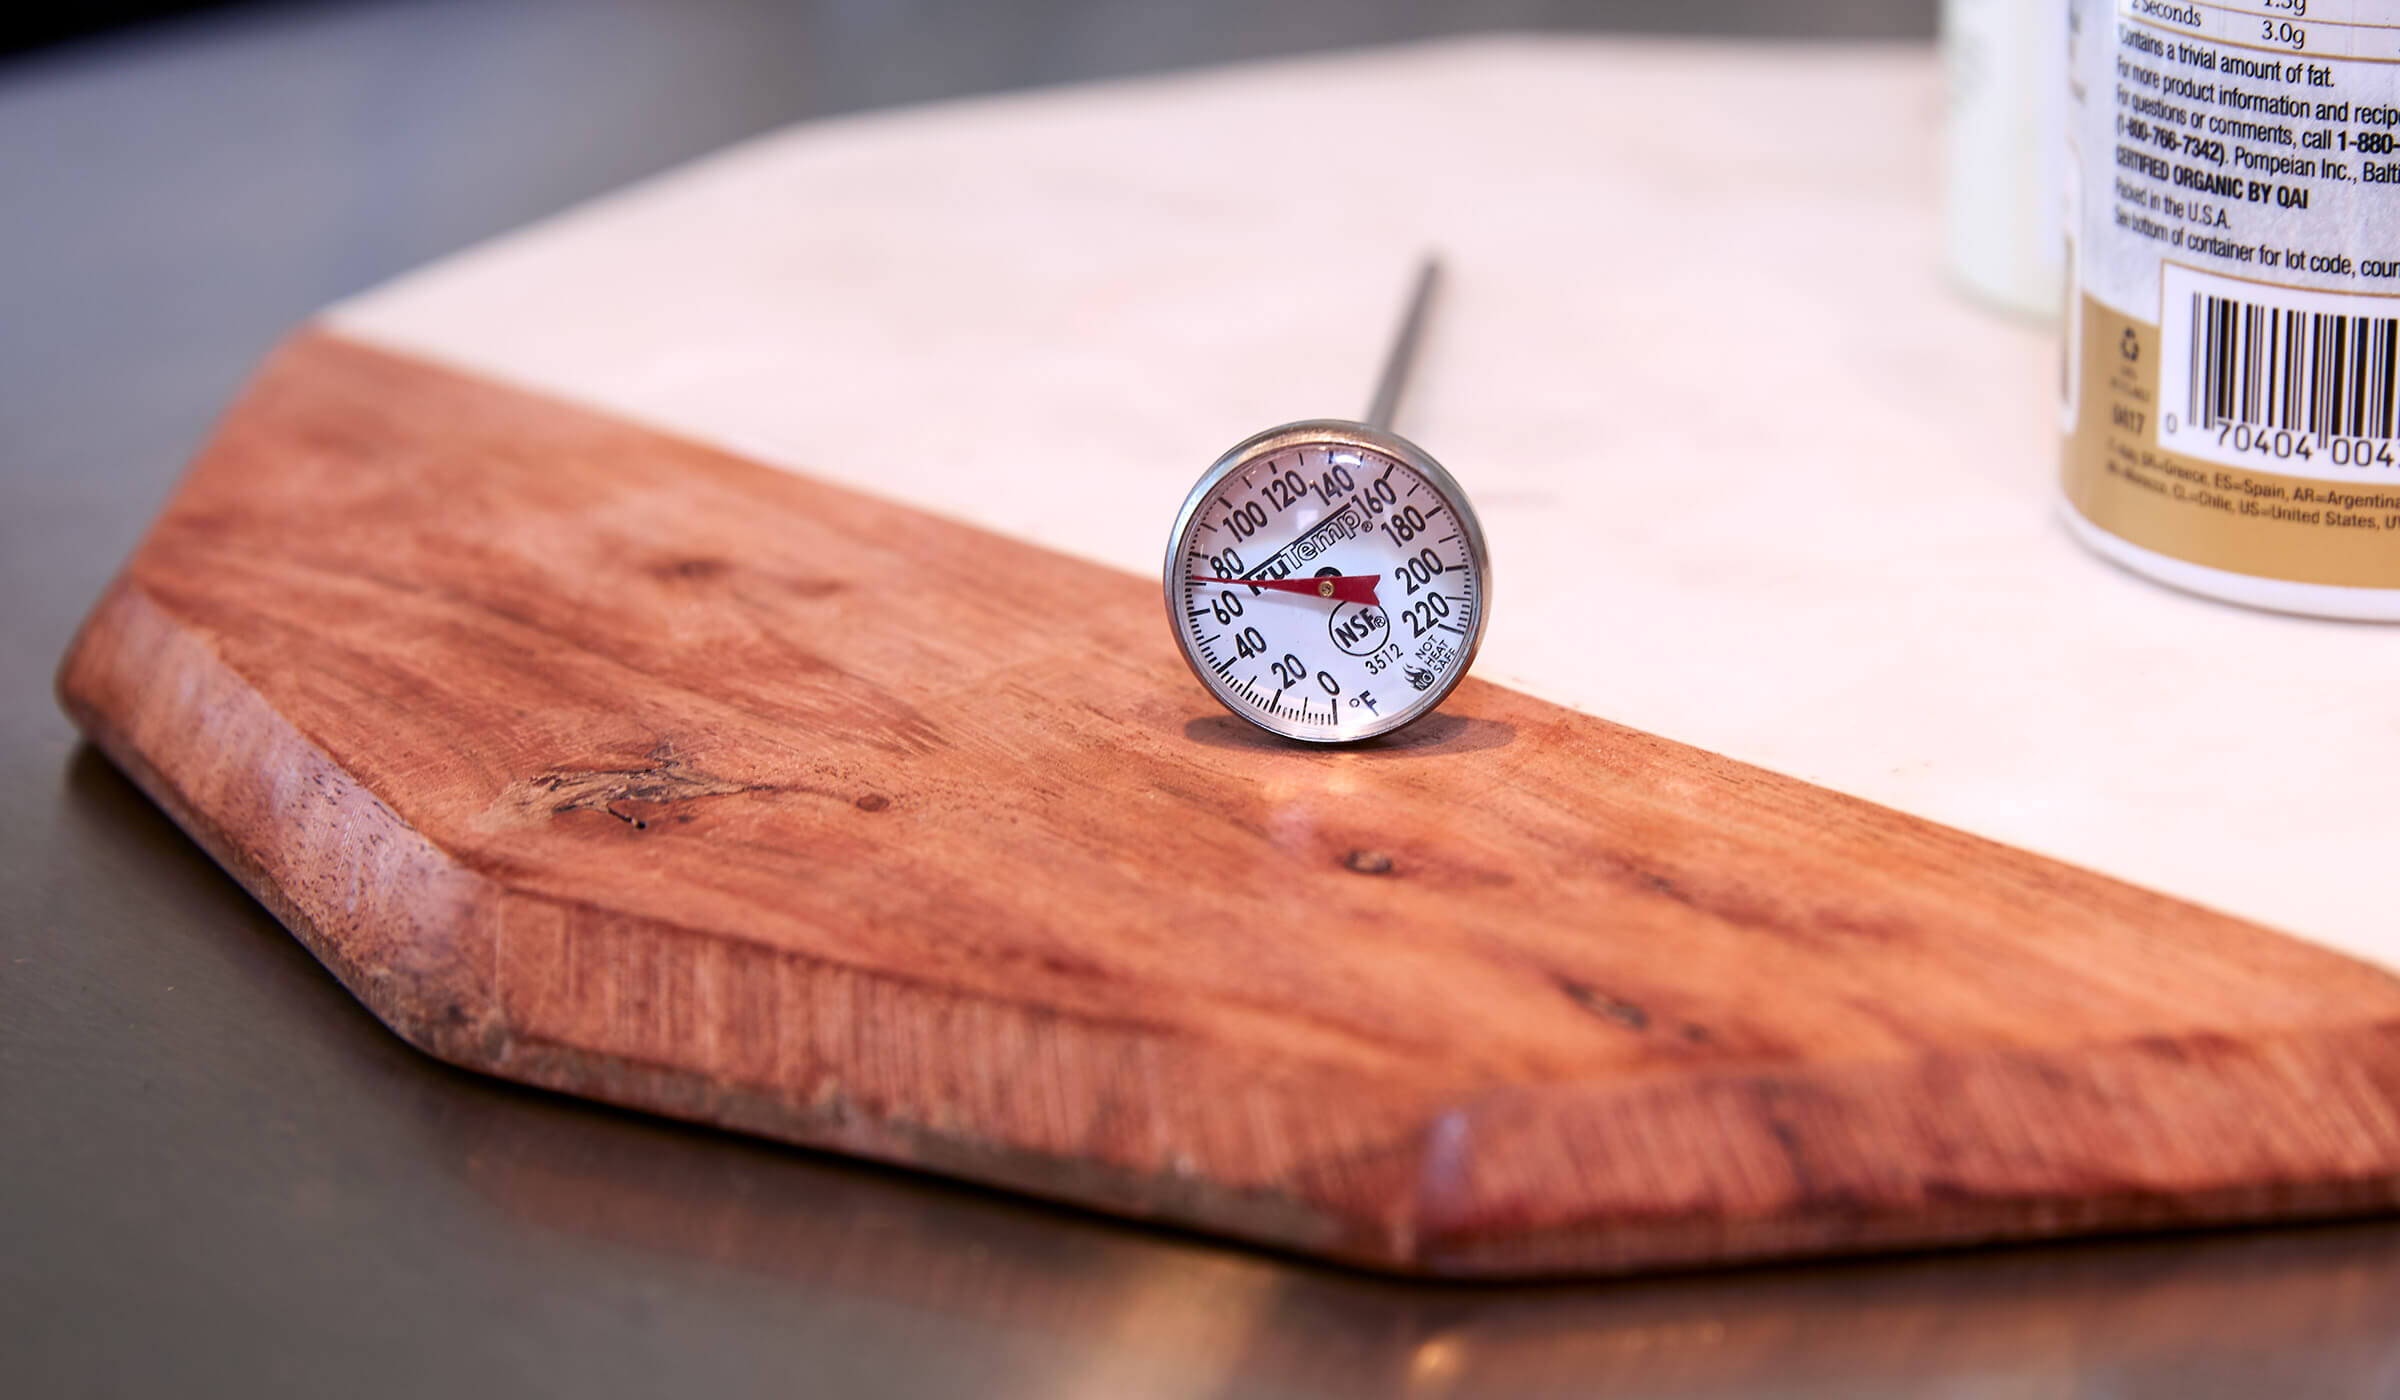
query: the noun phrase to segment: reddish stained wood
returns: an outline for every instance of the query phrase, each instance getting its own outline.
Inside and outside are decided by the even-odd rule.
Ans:
[[[1257,737],[1212,707],[1177,660],[1149,583],[525,394],[309,331],[271,361],[84,627],[58,682],[76,721],[400,1034],[451,1062],[570,1092],[1394,1270],[1473,1275],[1605,1272],[1848,1250],[2389,1208],[2400,1199],[2400,983],[2376,969],[2224,916],[1470,680],[1435,719],[1390,742],[1326,752]]]

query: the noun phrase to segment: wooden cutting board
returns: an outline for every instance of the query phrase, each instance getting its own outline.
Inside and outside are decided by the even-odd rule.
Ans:
[[[261,372],[76,640],[58,682],[75,720],[399,1034],[450,1062],[567,1092],[1390,1270],[1469,1276],[1603,1273],[1832,1252],[2389,1209],[2400,1197],[2400,981],[2365,962],[2166,895],[1473,679],[1437,718],[1393,741],[1328,752],[1266,741],[1217,711],[1175,657],[1151,578],[1057,551],[937,490],[908,503],[650,426],[641,388],[571,403],[469,361],[528,319],[511,295],[590,250],[590,226],[535,235],[385,304],[300,331]],[[394,343],[462,297],[491,315],[437,363]],[[1502,557],[1495,603],[1571,630],[1534,550],[1520,594]],[[634,246],[662,250],[673,190],[599,216]],[[1536,91],[1554,56],[1514,73],[1479,49],[1464,64],[1486,88]],[[843,380],[804,383],[795,417],[843,415]],[[832,159],[894,158],[889,127],[838,139]],[[1071,494],[1091,479],[1026,457],[1024,477]],[[599,303],[641,303],[642,278],[585,281]],[[1708,646],[1697,629],[1670,654],[1618,656],[1621,667],[1667,666]],[[727,342],[684,331],[652,369]],[[777,278],[734,257],[735,281],[771,301]],[[1430,60],[1415,58],[1392,87],[1421,93]],[[1657,71],[1639,52],[1600,67]]]

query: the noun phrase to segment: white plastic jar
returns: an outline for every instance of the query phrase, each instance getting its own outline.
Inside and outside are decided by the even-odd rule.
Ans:
[[[2062,476],[2069,526],[2093,549],[2130,569],[2191,592],[2265,608],[2342,618],[2400,620],[2400,0],[2078,0],[2069,18],[2068,270]]]
[[[2065,148],[2065,0],[1943,0],[1942,49],[1947,81],[1945,220],[1946,263],[1958,286],[1986,304],[2045,321],[2059,315],[2064,284],[2058,202]]]

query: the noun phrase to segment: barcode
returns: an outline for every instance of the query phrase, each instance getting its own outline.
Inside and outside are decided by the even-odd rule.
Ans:
[[[2395,377],[2400,371],[2400,317],[2378,317],[2258,302],[2193,290],[2189,298],[2189,393],[2186,422],[2207,430],[2229,425],[2302,434],[2324,441],[2335,438],[2391,439],[2395,431]]]

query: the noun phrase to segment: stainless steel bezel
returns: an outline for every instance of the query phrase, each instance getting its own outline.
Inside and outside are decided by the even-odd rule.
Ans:
[[[1354,743],[1388,734],[1431,713],[1449,696],[1474,663],[1489,616],[1491,569],[1484,536],[1472,505],[1458,482],[1430,454],[1406,439],[1352,420],[1323,419],[1293,422],[1250,436],[1223,454],[1194,485],[1174,522],[1162,567],[1162,593],[1170,629],[1188,668],[1208,692],[1232,713],[1262,729],[1299,742],[1318,744]],[[1454,507],[1477,579],[1478,595],[1474,626],[1461,651],[1459,662],[1436,687],[1418,695],[1408,704],[1353,734],[1331,736],[1302,732],[1288,723],[1254,713],[1228,699],[1218,680],[1203,665],[1180,618],[1178,591],[1188,539],[1200,512],[1222,481],[1251,461],[1296,446],[1353,447],[1377,452],[1398,460],[1430,481]]]

